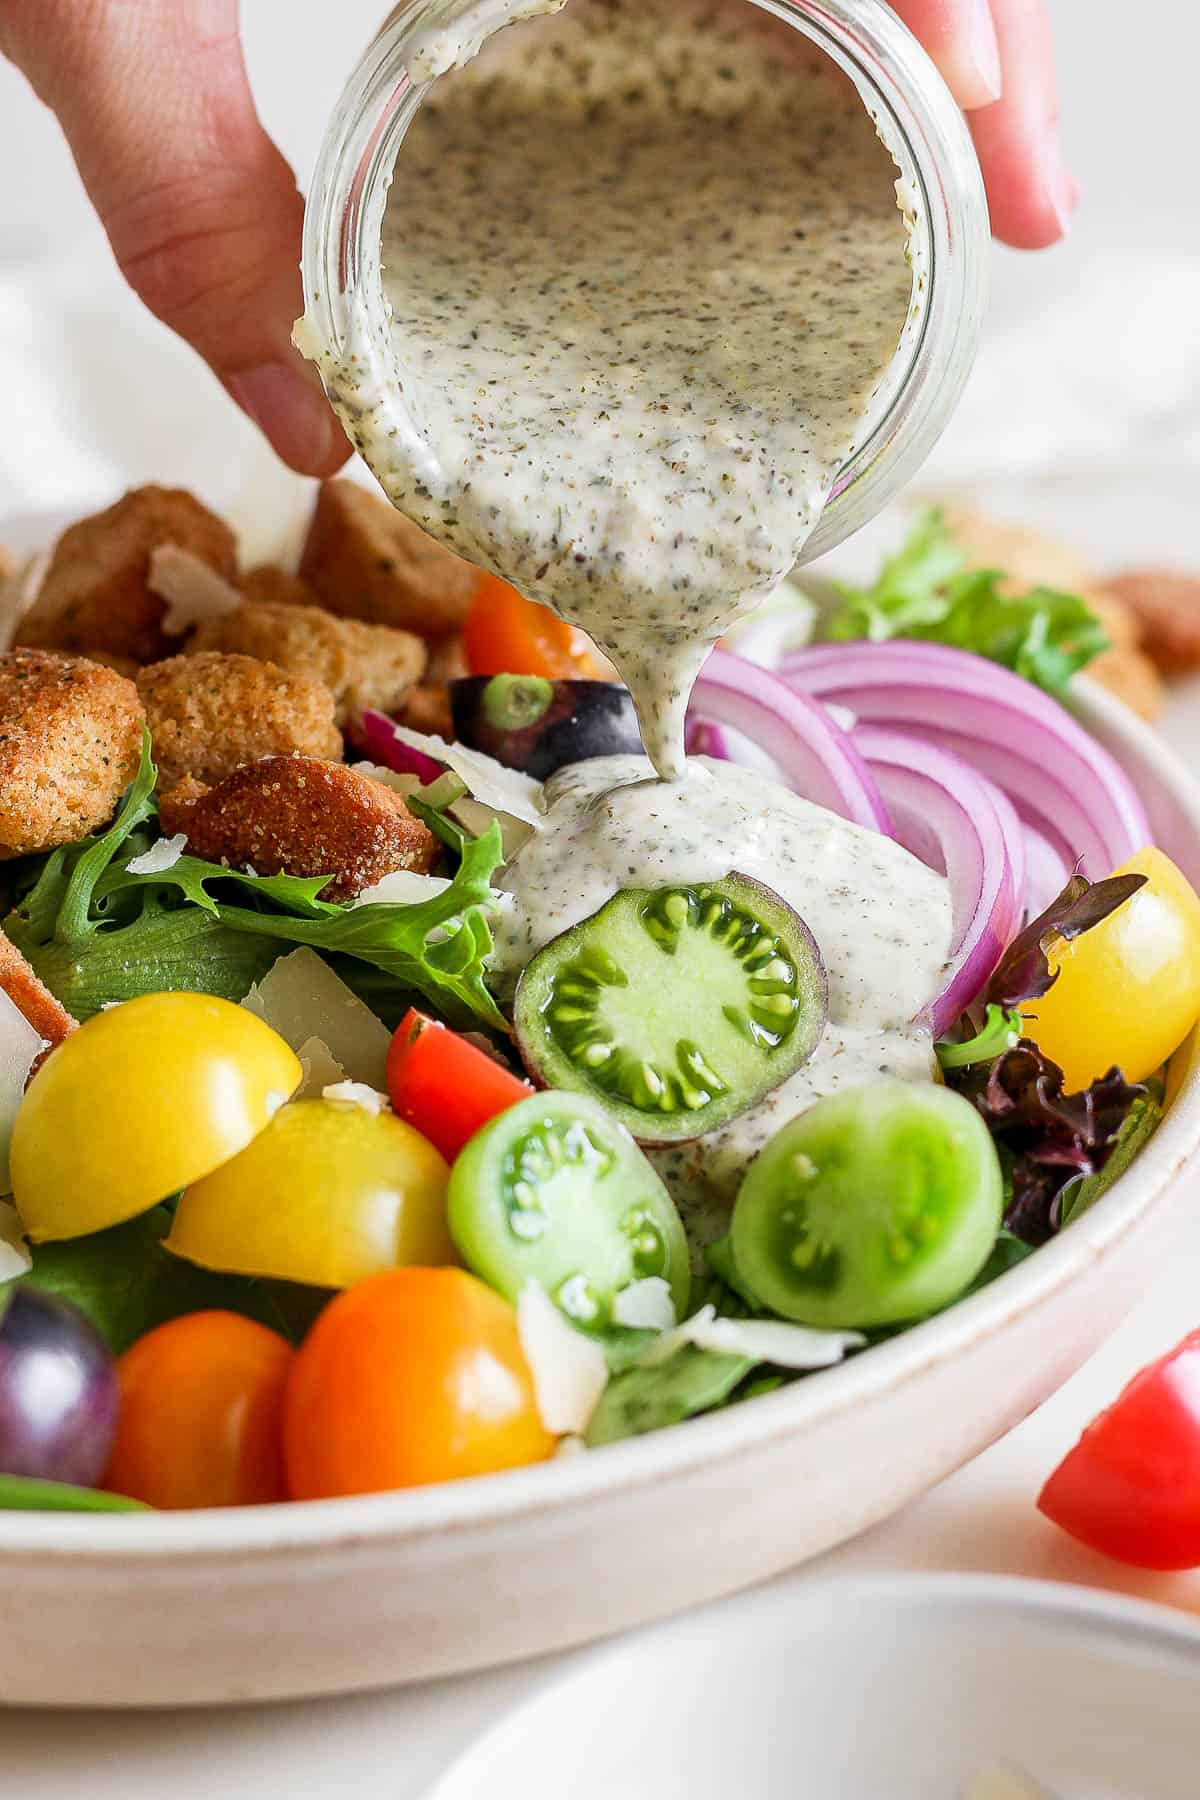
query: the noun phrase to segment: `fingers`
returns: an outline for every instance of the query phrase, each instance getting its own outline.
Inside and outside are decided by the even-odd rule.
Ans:
[[[995,234],[1020,249],[1050,246],[1065,235],[1080,191],[1066,163],[1058,131],[1058,106],[1051,27],[1043,0],[991,0],[1001,54],[1003,96],[997,103],[972,113],[969,121],[987,186]]]
[[[303,205],[290,170],[257,120],[241,53],[237,0],[9,0],[0,7],[0,47],[13,56],[60,119],[88,192],[100,213],[121,269],[150,310],[197,348],[238,404],[258,423],[283,459],[304,473],[329,474],[345,459],[349,449],[313,371],[290,345],[291,326],[302,307],[299,262]]]
[[[1000,99],[1002,87],[1000,47],[989,0],[893,0],[897,12],[928,51],[958,103],[965,111],[988,105]]]
[[[1066,166],[1059,140],[1052,35],[1044,0],[895,0],[896,10],[926,47],[968,117],[986,183],[994,232],[1006,242],[1025,249],[1048,246],[1064,236],[1079,190]]]

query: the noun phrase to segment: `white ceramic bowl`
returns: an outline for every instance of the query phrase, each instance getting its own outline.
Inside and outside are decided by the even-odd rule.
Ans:
[[[742,1406],[596,1453],[460,1484],[344,1501],[190,1514],[114,1517],[5,1514],[0,1525],[0,1701],[93,1705],[209,1702],[338,1691],[446,1674],[581,1642],[737,1589],[814,1555],[888,1515],[1008,1431],[1076,1369],[1138,1295],[1154,1256],[1168,1238],[1181,1168],[1200,1146],[1200,1051],[1194,1042],[1175,1059],[1172,1107],[1138,1162],[1093,1211],[1015,1270],[950,1311],[840,1366]],[[1130,769],[1146,800],[1158,839],[1200,884],[1200,801],[1188,775],[1159,739],[1105,694],[1081,684],[1082,718]]]

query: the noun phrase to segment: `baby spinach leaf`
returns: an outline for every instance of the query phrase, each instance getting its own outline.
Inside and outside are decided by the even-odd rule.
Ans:
[[[754,1359],[706,1351],[686,1343],[665,1360],[650,1366],[636,1366],[614,1377],[603,1392],[586,1430],[585,1441],[592,1448],[662,1428],[722,1405],[755,1366]]]

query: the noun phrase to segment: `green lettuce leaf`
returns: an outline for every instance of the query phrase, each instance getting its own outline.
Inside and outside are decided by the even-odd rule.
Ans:
[[[1150,1091],[1134,1101],[1122,1125],[1115,1144],[1102,1168],[1096,1173],[1076,1180],[1063,1190],[1061,1205],[1061,1225],[1065,1227],[1091,1209],[1126,1171],[1158,1128],[1164,1114],[1160,1098]]]
[[[686,1343],[663,1362],[646,1367],[636,1366],[616,1375],[604,1390],[586,1429],[585,1442],[592,1448],[663,1428],[723,1405],[756,1365],[754,1359],[704,1350]]]
[[[12,1510],[64,1512],[123,1513],[151,1510],[140,1502],[115,1494],[65,1483],[11,1475],[0,1475],[0,1511]]]
[[[1073,676],[1110,645],[1103,627],[1082,598],[1039,585],[1019,596],[1001,592],[1004,571],[969,568],[967,556],[955,541],[940,511],[931,511],[917,523],[903,547],[885,563],[877,583],[866,589],[839,586],[841,604],[819,624],[817,636],[827,641],[910,639],[932,641],[973,652],[1008,668],[1062,699]]]
[[[502,1031],[508,1028],[486,985],[485,968],[494,944],[486,910],[494,898],[490,879],[503,858],[499,825],[455,844],[461,860],[448,889],[426,901],[342,906],[318,898],[328,877],[253,876],[185,854],[167,871],[135,874],[126,867],[153,812],[156,775],[146,735],[138,774],[110,830],[50,856],[36,884],[5,922],[5,929],[53,993],[82,1021],[106,1003],[161,989],[201,991],[237,1001],[265,972],[284,946],[303,944],[371,966],[399,988],[425,996],[451,1024],[484,1023]]]

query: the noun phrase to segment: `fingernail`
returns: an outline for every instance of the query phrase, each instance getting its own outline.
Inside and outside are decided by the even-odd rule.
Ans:
[[[1039,161],[1045,196],[1058,225],[1060,236],[1066,236],[1081,195],[1080,185],[1067,165],[1056,126],[1051,126],[1046,130]]]
[[[281,362],[265,364],[229,377],[226,384],[231,396],[264,433],[284,462],[304,473],[322,473],[346,447],[344,436],[321,388],[311,383],[300,371]]]
[[[992,104],[1001,98],[1003,86],[1000,47],[989,0],[972,0],[966,10],[960,30],[949,47],[943,60],[943,72],[959,104],[967,111]]]

